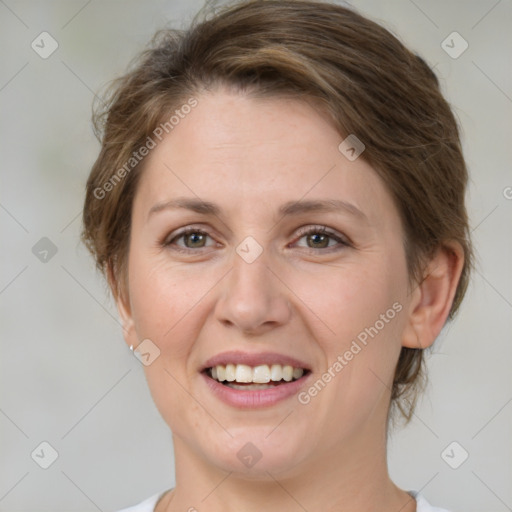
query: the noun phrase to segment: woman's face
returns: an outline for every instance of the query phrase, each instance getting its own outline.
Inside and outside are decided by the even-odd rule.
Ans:
[[[326,461],[339,464],[339,456],[360,458],[384,443],[384,428],[393,375],[407,325],[410,300],[401,222],[393,200],[374,170],[361,157],[351,161],[338,148],[342,140],[332,125],[311,105],[291,99],[252,99],[222,89],[197,97],[198,103],[148,155],[133,206],[128,271],[129,298],[121,309],[128,327],[127,342],[136,346],[148,338],[159,349],[159,357],[147,356],[146,377],[157,408],[172,430],[177,450],[217,467],[263,478],[266,471],[284,476],[305,468],[326,467]],[[237,389],[213,379],[206,368],[230,364],[226,377],[240,381]],[[260,381],[258,390],[241,381]],[[303,376],[290,383],[281,379],[299,376],[303,368]],[[198,203],[196,210],[185,207],[187,203]],[[328,202],[329,208],[318,208],[318,202]],[[224,376],[222,368],[217,368],[217,378]]]

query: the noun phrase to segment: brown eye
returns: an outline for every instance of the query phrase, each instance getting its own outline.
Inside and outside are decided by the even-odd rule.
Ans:
[[[205,241],[207,235],[197,232],[191,232],[181,236],[185,240],[185,245],[190,248],[195,248],[202,247],[205,246],[200,244]],[[191,244],[191,246],[187,245],[187,242]]]
[[[319,233],[315,233],[307,235],[307,239],[312,245],[307,244],[312,248],[323,248],[328,247],[330,237],[327,235]]]
[[[306,238],[306,245],[299,245],[299,247],[304,247],[314,250],[319,249],[324,251],[322,252],[331,252],[331,250],[337,250],[350,245],[347,240],[344,239],[335,233],[329,230],[324,226],[314,226],[303,229],[299,233],[299,240]]]
[[[196,228],[188,228],[178,233],[172,238],[167,238],[162,244],[163,246],[179,252],[194,252],[194,249],[202,249],[209,246],[206,245],[206,241],[209,237],[208,233]],[[181,240],[183,240],[182,244],[176,243]]]

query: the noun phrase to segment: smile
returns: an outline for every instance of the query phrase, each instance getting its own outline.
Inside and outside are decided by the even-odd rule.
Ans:
[[[215,356],[207,360],[199,369],[202,380],[206,385],[205,392],[212,395],[229,406],[246,409],[252,409],[272,406],[283,400],[295,396],[306,386],[313,374],[308,364],[293,357],[282,354],[268,352],[260,353],[249,353],[241,351],[229,351]]]
[[[270,365],[265,364],[259,365],[253,367],[245,364],[239,364],[229,363],[226,365],[217,365],[206,370],[206,373],[213,379],[233,389],[246,390],[255,390],[268,389],[282,384],[300,379],[307,370],[289,365],[274,364]]]

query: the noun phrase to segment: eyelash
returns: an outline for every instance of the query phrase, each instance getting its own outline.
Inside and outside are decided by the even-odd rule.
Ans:
[[[326,235],[330,238],[338,242],[341,246],[333,248],[314,248],[306,247],[304,248],[310,251],[315,252],[319,250],[324,253],[328,253],[339,250],[343,247],[350,247],[351,243],[347,240],[339,236],[334,232],[330,230],[325,226],[317,225],[299,229],[298,233],[297,241],[306,236],[312,234],[317,234]],[[183,248],[179,246],[172,246],[175,241],[189,234],[197,234],[209,236],[208,233],[201,229],[191,226],[180,231],[171,239],[165,238],[161,244],[162,247],[169,248],[174,251],[190,254],[198,251],[195,249],[187,248]],[[203,249],[206,247],[200,247],[199,249]]]

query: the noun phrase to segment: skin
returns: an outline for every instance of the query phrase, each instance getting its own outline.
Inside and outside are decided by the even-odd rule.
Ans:
[[[386,460],[386,420],[394,371],[401,347],[431,346],[446,321],[462,267],[463,255],[456,243],[436,253],[420,286],[409,284],[399,214],[387,189],[373,169],[361,157],[351,162],[337,149],[343,138],[313,104],[280,98],[256,99],[222,88],[197,96],[198,104],[149,154],[134,201],[128,264],[128,288],[116,298],[128,344],[136,346],[147,337],[160,349],[160,356],[144,369],[155,404],[173,433],[176,474],[176,490],[165,495],[156,508],[158,512],[191,509],[228,512],[237,510],[308,511],[324,510],[413,512],[417,503],[389,479]],[[294,396],[264,409],[241,410],[222,402],[208,390],[198,370],[207,359],[225,350],[272,351],[306,360],[314,372],[305,390],[325,372],[365,327],[371,326],[397,301],[403,308],[306,406]],[[344,211],[303,213],[280,218],[276,210],[287,201],[334,198],[349,202],[363,212],[364,218]],[[183,209],[164,209],[147,217],[153,205],[181,196],[212,201],[223,210],[219,216],[202,214]],[[264,249],[261,255],[249,265],[234,249],[249,235]],[[263,455],[251,469],[243,466],[236,453],[250,441]],[[299,227],[325,226],[347,242],[348,246],[320,234],[300,235]],[[207,236],[175,238],[179,229],[188,226],[207,232]],[[172,248],[189,249],[188,255]]]

